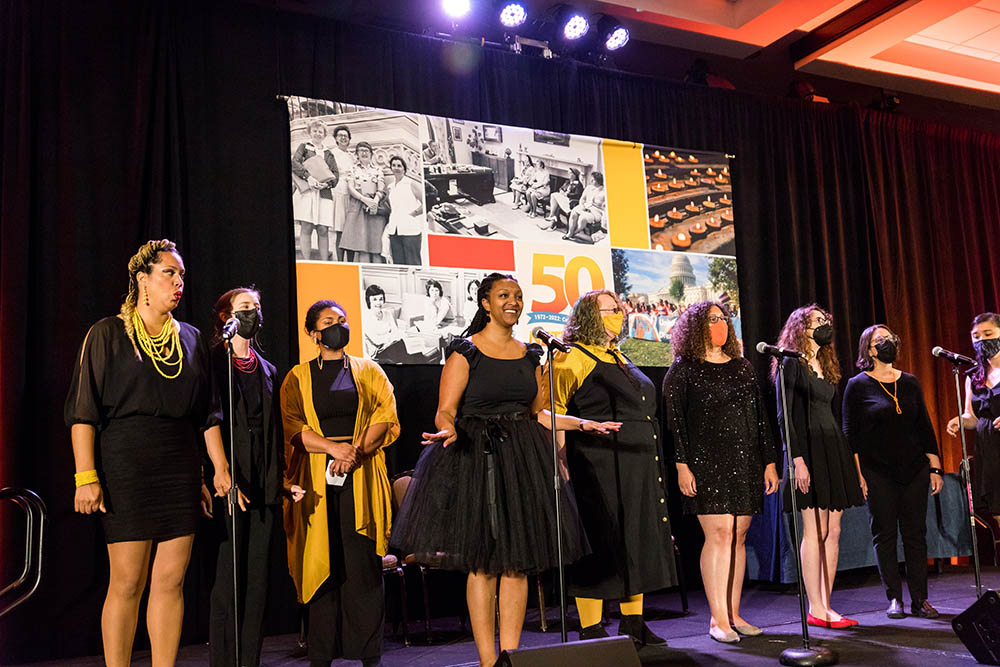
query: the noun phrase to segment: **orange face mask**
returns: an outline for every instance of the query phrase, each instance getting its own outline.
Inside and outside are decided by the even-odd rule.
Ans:
[[[713,345],[721,347],[728,341],[729,331],[727,321],[719,321],[709,325],[710,338]]]

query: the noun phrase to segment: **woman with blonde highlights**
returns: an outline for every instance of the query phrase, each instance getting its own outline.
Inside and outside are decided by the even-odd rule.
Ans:
[[[593,552],[572,565],[569,571],[569,593],[575,596],[580,621],[580,640],[608,636],[600,624],[604,600],[619,600],[621,612],[618,634],[630,636],[637,646],[665,644],[643,621],[643,594],[677,584],[666,498],[654,384],[616,347],[625,321],[619,297],[607,290],[594,290],[581,296],[573,307],[562,338],[573,346],[569,352],[554,355],[552,373],[556,410],[559,414],[618,427],[589,432],[572,424],[565,434],[568,467],[580,515]],[[543,396],[548,396],[549,370],[543,376]],[[551,424],[548,410],[542,410],[541,424]]]
[[[208,351],[196,328],[172,318],[184,289],[184,263],[174,244],[166,239],[146,242],[128,262],[129,292],[117,316],[104,318],[91,327],[81,347],[65,408],[65,422],[70,426],[76,470],[75,511],[85,514],[100,512],[110,559],[110,581],[102,616],[105,661],[111,667],[125,666],[130,662],[140,600],[149,577],[147,620],[154,666],[175,664],[183,615],[183,582],[201,509],[201,455],[198,442],[203,439],[215,469],[213,482],[217,496],[225,496],[231,485],[229,467],[225,459],[219,425],[221,417]]]
[[[711,613],[709,635],[714,640],[727,643],[739,642],[741,635],[759,635],[762,631],[740,616],[740,601],[746,561],[745,539],[753,515],[763,512],[763,495],[775,493],[778,487],[775,450],[757,379],[749,362],[745,360],[728,311],[721,303],[705,301],[690,305],[675,325],[670,336],[675,359],[663,382],[666,418],[673,434],[679,488],[684,496],[684,513],[697,515],[706,539],[701,554],[701,572]]]
[[[787,472],[784,499],[786,511],[791,511],[791,493],[794,486],[798,509],[801,513],[803,530],[800,548],[803,580],[809,602],[808,624],[820,627],[840,629],[858,625],[856,621],[843,617],[831,608],[831,595],[839,557],[840,526],[844,509],[864,503],[855,463],[832,407],[841,373],[833,340],[833,316],[814,303],[796,309],[790,314],[778,338],[778,345],[802,353],[804,359],[786,358],[782,360],[786,385],[787,413],[778,405],[779,426],[786,422],[791,440],[783,444],[790,449],[793,469]],[[772,377],[778,382],[778,358],[772,359]]]

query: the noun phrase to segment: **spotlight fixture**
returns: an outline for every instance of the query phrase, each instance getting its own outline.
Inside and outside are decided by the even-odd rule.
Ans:
[[[576,41],[586,35],[590,27],[589,21],[584,13],[569,5],[564,4],[559,6],[555,14],[555,24],[561,32],[562,37],[569,41]]]
[[[597,21],[597,29],[600,41],[606,51],[614,51],[620,49],[628,43],[629,39],[629,30],[622,24],[611,16],[604,15]]]
[[[519,2],[507,2],[503,4],[499,14],[500,23],[506,28],[515,28],[525,24],[527,17],[527,12],[523,4]]]
[[[452,18],[462,18],[470,12],[471,8],[471,4],[470,0],[442,0],[441,7],[445,14]]]

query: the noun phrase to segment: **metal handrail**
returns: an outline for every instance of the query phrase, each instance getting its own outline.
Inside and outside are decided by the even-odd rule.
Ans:
[[[47,512],[45,504],[37,494],[30,490],[12,487],[0,489],[0,500],[10,499],[22,509],[27,516],[27,523],[25,541],[25,560],[23,570],[17,580],[0,590],[0,618],[25,601],[34,594],[40,584],[44,531]],[[3,598],[16,595],[15,599],[8,603]],[[30,585],[25,591],[19,592],[26,584]]]

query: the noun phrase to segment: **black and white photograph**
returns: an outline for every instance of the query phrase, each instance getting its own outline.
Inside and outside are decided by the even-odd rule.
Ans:
[[[608,219],[600,139],[590,137],[424,115],[421,127],[422,152],[428,211],[428,229],[433,232],[542,242],[569,241],[585,244],[608,244]]]
[[[421,265],[426,223],[419,115],[292,96],[289,100],[293,219],[297,260]]]
[[[728,158],[723,153],[690,151],[665,147],[647,146],[643,147],[642,156],[644,167],[651,250],[659,250],[735,256],[734,212],[731,177]]]
[[[365,354],[381,364],[443,364],[445,349],[452,339],[467,328],[477,310],[476,296],[481,278],[487,273],[482,271],[433,268],[382,267],[369,265],[361,268],[362,309],[362,326]]]

